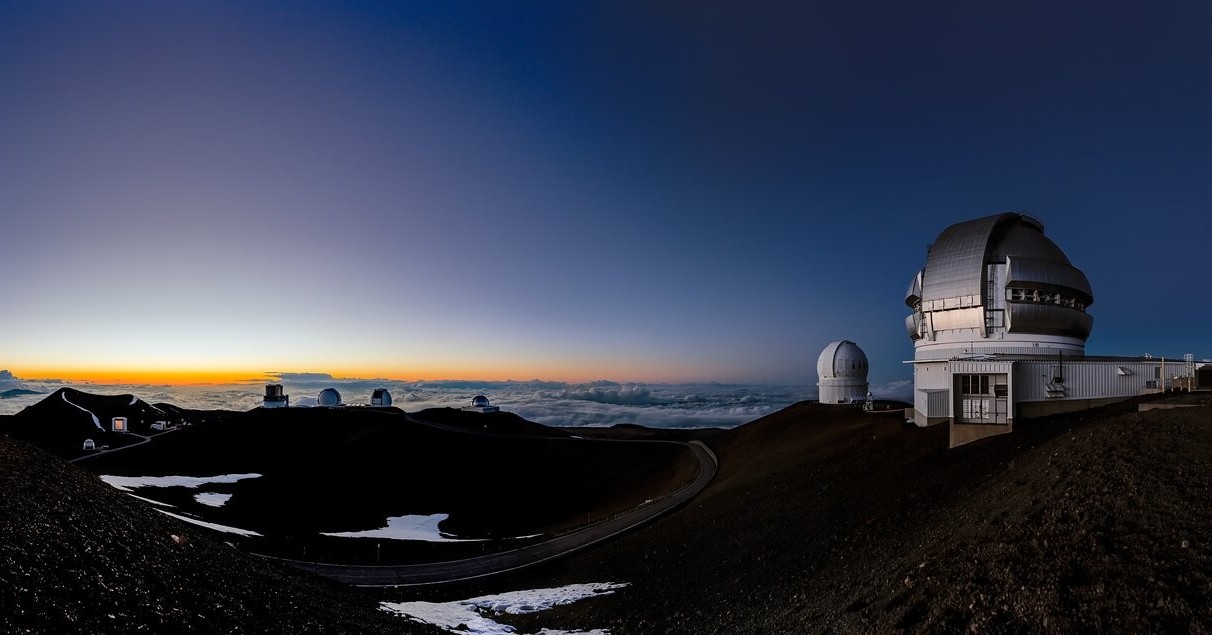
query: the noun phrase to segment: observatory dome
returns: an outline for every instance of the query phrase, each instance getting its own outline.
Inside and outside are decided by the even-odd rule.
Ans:
[[[392,402],[392,398],[390,392],[385,389],[380,388],[374,390],[372,394],[371,403],[372,406],[383,406],[381,407],[391,406]]]
[[[817,368],[819,378],[836,378],[849,377],[866,379],[868,370],[867,366],[868,362],[864,352],[853,342],[848,340],[830,342],[818,357]]]
[[[318,394],[318,405],[323,406],[336,406],[341,404],[341,397],[339,392],[334,388],[325,388]]]
[[[471,403],[472,407],[479,408],[490,407],[490,402],[486,396],[478,395],[473,398]]]
[[[1094,300],[1086,275],[1073,266],[1060,248],[1045,235],[1041,221],[1020,213],[1003,213],[954,224],[943,230],[928,251],[925,268],[913,275],[904,301],[914,312],[905,319],[907,334],[915,342],[916,358],[947,359],[954,356],[998,352],[1014,354],[1038,354],[1041,347],[1081,353],[1092,328],[1092,317],[1085,310]]]
[[[817,366],[819,395],[819,402],[833,404],[852,403],[865,400],[868,390],[868,361],[864,352],[851,340],[834,341],[827,345],[818,358]]]

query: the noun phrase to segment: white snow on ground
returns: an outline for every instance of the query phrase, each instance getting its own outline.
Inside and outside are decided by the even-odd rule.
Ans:
[[[217,493],[207,492],[199,493],[194,496],[195,501],[201,504],[214,507],[222,507],[232,496],[232,494]]]
[[[66,393],[61,393],[61,396],[65,402],[89,414],[93,421],[95,426],[99,429],[104,430],[98,418],[95,414],[88,410],[74,403],[67,399]]]
[[[452,632],[480,635],[501,635],[514,633],[516,628],[497,622],[486,615],[533,613],[594,596],[612,594],[614,590],[625,587],[627,583],[584,583],[552,588],[517,591],[444,603],[422,602],[380,602],[381,610],[398,614],[419,622],[433,624]],[[566,631],[543,629],[540,633],[545,635],[582,634],[606,634],[604,630],[578,631]]]
[[[262,536],[257,532],[208,522],[176,514],[160,509],[155,510],[164,514],[182,521],[217,531],[245,536]]]
[[[132,406],[136,405],[138,401],[138,398],[132,395],[132,397],[131,401],[128,405]]]
[[[255,478],[259,478],[261,474],[252,473],[248,474],[232,474],[209,477],[175,476],[159,476],[137,477],[103,475],[99,476],[103,481],[119,490],[129,492],[134,488],[145,487],[176,487],[197,488],[202,485],[210,483],[234,483],[240,480]]]
[[[387,518],[387,526],[379,529],[359,531],[324,533],[322,535],[337,537],[364,538],[375,538],[432,542],[478,541],[483,539],[460,539],[444,533],[439,530],[438,525],[450,516],[447,514],[436,514],[432,515],[410,515]]]

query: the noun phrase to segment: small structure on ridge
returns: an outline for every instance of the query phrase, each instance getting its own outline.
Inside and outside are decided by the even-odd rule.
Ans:
[[[371,399],[371,406],[383,407],[392,406],[392,397],[388,390],[382,388],[378,388],[373,391]]]
[[[485,413],[497,412],[499,411],[499,407],[491,405],[489,400],[486,396],[480,395],[476,395],[472,400],[471,405],[461,409],[465,411]]]
[[[267,384],[265,388],[265,395],[263,399],[263,408],[276,408],[289,407],[289,396],[284,393],[282,384]]]
[[[324,388],[319,394],[317,400],[318,405],[322,407],[328,407],[332,408],[342,406],[341,394],[334,388]]]

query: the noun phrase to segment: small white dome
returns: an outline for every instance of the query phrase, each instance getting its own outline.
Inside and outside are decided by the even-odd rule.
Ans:
[[[865,381],[868,374],[868,361],[864,353],[854,342],[846,340],[832,342],[826,346],[818,358],[817,369],[819,379],[850,378],[861,379]]]
[[[390,393],[388,390],[380,388],[381,389],[375,389],[372,394],[371,404],[374,406],[392,406],[392,398]]]
[[[817,363],[819,398],[820,403],[835,404],[856,403],[865,399],[868,389],[867,377],[868,373],[868,361],[864,353],[854,342],[844,340],[832,342],[826,346],[820,355]]]
[[[480,395],[475,396],[471,402],[471,406],[480,408],[485,407],[489,407],[490,405],[489,399],[486,396]]]
[[[318,398],[318,404],[321,406],[336,406],[341,404],[341,394],[334,388],[326,388],[319,393]]]

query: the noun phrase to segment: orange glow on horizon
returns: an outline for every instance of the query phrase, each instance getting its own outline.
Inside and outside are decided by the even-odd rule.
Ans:
[[[519,364],[506,368],[487,365],[470,368],[452,364],[417,367],[375,368],[334,368],[330,367],[272,368],[277,373],[329,373],[336,379],[380,379],[400,381],[431,381],[454,380],[479,381],[526,381],[534,379],[578,383],[605,380],[660,383],[690,381],[710,381],[710,378],[677,377],[672,373],[666,374],[670,369],[646,368],[641,372],[618,365],[600,365],[591,369],[573,368],[561,365]],[[168,385],[255,384],[274,380],[276,376],[264,369],[225,369],[46,367],[13,367],[12,372],[22,380],[57,380],[76,383],[108,384]]]

